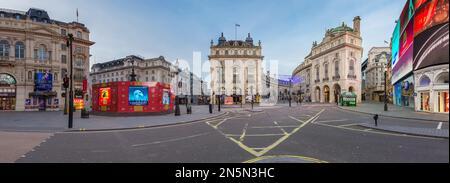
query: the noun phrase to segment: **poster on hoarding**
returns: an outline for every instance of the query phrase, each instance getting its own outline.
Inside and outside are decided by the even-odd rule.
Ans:
[[[141,106],[148,105],[148,87],[144,86],[130,86],[129,89],[129,105],[132,106]]]
[[[170,93],[168,92],[171,92],[167,89],[165,89],[163,90],[163,94],[162,101],[163,105],[169,105],[170,103]]]
[[[100,93],[99,100],[99,105],[102,106],[108,106],[110,104],[111,100],[111,88],[107,87],[109,88],[100,88],[100,90],[99,95]]]
[[[37,91],[51,91],[52,89],[52,84],[53,78],[51,73],[47,73],[47,72],[45,73],[36,73],[35,76],[35,87]]]

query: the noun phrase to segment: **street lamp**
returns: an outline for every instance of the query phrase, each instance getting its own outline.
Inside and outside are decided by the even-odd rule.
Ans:
[[[180,116],[180,111],[178,99],[178,90],[179,86],[177,86],[181,83],[178,83],[178,65],[176,65],[174,69],[172,71],[172,78],[175,74],[176,78],[175,87],[176,87],[175,94],[175,114],[173,115],[177,116]]]
[[[251,86],[251,94],[252,96],[251,105],[253,111],[254,98],[253,93],[253,86]]]
[[[387,67],[385,67],[384,70],[384,111],[388,111],[387,98]]]
[[[291,92],[292,82],[292,78],[289,78],[289,100],[288,98],[289,102],[289,107],[291,107]]]

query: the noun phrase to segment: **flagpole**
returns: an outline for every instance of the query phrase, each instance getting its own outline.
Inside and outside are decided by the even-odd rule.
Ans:
[[[235,40],[237,40],[237,24],[235,24]]]

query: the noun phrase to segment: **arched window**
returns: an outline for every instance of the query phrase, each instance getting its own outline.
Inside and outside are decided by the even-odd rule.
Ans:
[[[79,31],[77,31],[77,38],[82,39],[82,33]]]
[[[349,73],[350,75],[354,75],[355,71],[355,65],[354,67],[355,63],[354,60],[350,60],[349,65]]]
[[[17,42],[15,46],[15,58],[22,59],[25,57],[25,46],[23,42]]]
[[[37,57],[39,61],[45,61],[47,58],[47,50],[45,46],[46,45],[40,45],[37,51]]]
[[[421,87],[425,87],[430,85],[431,81],[428,76],[424,76],[420,79],[419,83]]]
[[[9,55],[9,45],[8,41],[4,40],[1,40],[0,43],[0,56],[3,57],[8,57]]]
[[[439,76],[437,78],[435,83],[438,84],[448,84],[449,82],[449,73],[447,72],[446,72],[439,74]]]
[[[317,65],[316,70],[316,80],[317,80],[321,79],[319,77],[319,69],[320,69]]]

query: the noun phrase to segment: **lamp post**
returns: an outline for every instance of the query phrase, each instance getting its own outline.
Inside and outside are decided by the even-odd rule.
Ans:
[[[253,93],[253,86],[251,86],[251,94],[252,96],[251,105],[253,111],[254,98]]]
[[[180,116],[180,111],[178,99],[178,90],[179,86],[177,86],[181,83],[178,83],[178,65],[176,65],[174,69],[173,67],[172,74],[172,76],[176,75],[175,81],[176,79],[175,86],[176,87],[175,94],[175,114],[173,115],[177,116]]]
[[[73,34],[68,34],[67,41],[67,46],[69,47],[70,53],[70,65],[69,70],[70,68],[69,85],[69,112],[68,127],[70,130],[73,126],[73,105],[73,46],[72,44],[74,39]]]
[[[387,98],[387,69],[385,66],[384,73],[384,111],[388,111]]]
[[[289,78],[289,96],[288,94],[289,99],[288,97],[289,103],[289,107],[291,107],[291,92],[292,82],[292,78]]]

